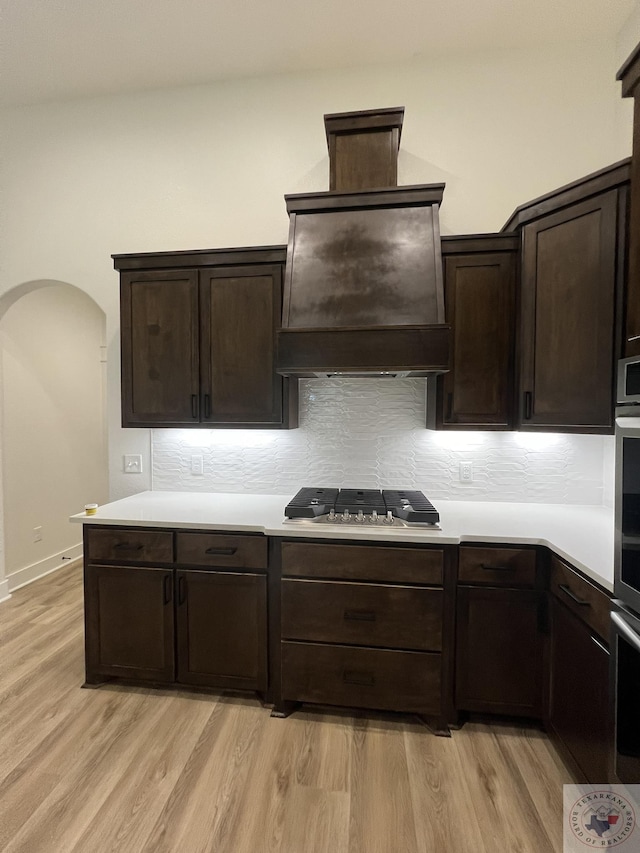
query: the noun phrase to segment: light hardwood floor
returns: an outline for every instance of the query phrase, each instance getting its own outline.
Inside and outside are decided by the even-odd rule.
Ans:
[[[17,592],[0,607],[0,850],[12,853],[102,853],[110,850],[131,853],[268,853],[543,853],[561,850],[562,784],[573,781],[541,731],[510,725],[469,723],[448,739],[435,737],[411,717],[299,711],[286,720],[274,719],[254,696],[216,695],[112,686],[83,690],[82,572],[79,565],[69,566]]]

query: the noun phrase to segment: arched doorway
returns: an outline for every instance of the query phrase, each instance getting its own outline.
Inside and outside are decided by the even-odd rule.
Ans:
[[[81,526],[68,523],[69,515],[82,511],[85,503],[107,501],[106,363],[105,358],[106,315],[93,299],[78,287],[59,281],[27,282],[0,297],[0,350],[2,425],[1,434],[5,588],[11,591],[81,555]]]

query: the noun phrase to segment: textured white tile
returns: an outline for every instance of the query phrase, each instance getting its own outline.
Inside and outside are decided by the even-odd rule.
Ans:
[[[153,436],[153,473],[155,490],[274,493],[288,495],[304,485],[376,488],[420,488],[432,499],[512,501],[595,504],[612,499],[613,438],[596,436],[524,433],[468,432],[432,432],[425,429],[426,383],[420,379],[313,379],[300,382],[300,428],[292,431],[244,430],[155,430]],[[459,482],[459,462],[473,462],[474,480],[470,483]],[[191,455],[195,452],[203,456],[204,476],[191,475]]]

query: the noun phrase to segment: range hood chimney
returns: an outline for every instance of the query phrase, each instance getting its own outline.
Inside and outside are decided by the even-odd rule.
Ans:
[[[277,334],[277,371],[284,375],[304,377],[340,375],[375,376],[425,376],[449,370],[450,327],[445,324],[439,224],[439,211],[445,184],[397,186],[397,159],[404,109],[400,107],[324,116],[330,163],[330,192],[285,195],[290,224],[285,275],[282,327]]]

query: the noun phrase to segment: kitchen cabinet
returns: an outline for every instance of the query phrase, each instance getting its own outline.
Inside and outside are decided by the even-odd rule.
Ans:
[[[138,681],[169,682],[175,681],[174,641],[173,572],[169,569],[158,567],[107,566],[98,565],[85,567],[85,625],[87,683],[97,683],[110,677],[120,677]]]
[[[520,230],[522,240],[520,313],[519,330],[518,429],[594,433],[613,432],[614,369],[621,352],[622,304],[626,255],[629,161],[623,161],[520,207],[505,226],[509,231]]]
[[[547,725],[556,745],[579,779],[594,784],[612,781],[613,723],[609,687],[609,651],[608,647],[610,603],[609,597],[554,555],[551,559],[551,592],[549,702]]]
[[[275,372],[275,333],[280,324],[282,301],[282,273],[285,255],[284,247],[114,256],[114,265],[120,272],[122,413],[122,426],[180,426],[264,428],[287,428],[297,426],[297,380],[284,379]]]
[[[640,356],[640,85],[640,43],[634,50],[620,70],[616,78],[622,82],[622,97],[632,97],[634,101],[633,146],[631,164],[631,174],[629,228],[629,253],[628,274],[625,307],[624,357]]]
[[[85,531],[85,576],[86,684],[96,684],[111,678],[123,678],[137,682],[170,683],[267,691],[267,542],[263,537],[127,528],[93,528]]]
[[[460,546],[459,553],[457,603],[455,704],[458,711],[486,712],[541,718],[543,699],[543,618],[544,596],[538,571],[536,549]]]
[[[511,429],[513,425],[513,394],[516,285],[520,242],[519,235],[503,234],[485,234],[466,237],[442,237],[442,249],[444,277],[445,316],[452,329],[451,370],[447,373],[428,380],[429,393],[427,405],[428,427],[440,429]]]
[[[446,567],[449,559],[446,549],[291,541],[282,541],[280,550],[281,582],[279,651],[280,695],[276,700],[276,713],[283,715],[299,702],[413,712],[430,719],[440,733],[447,733],[451,714],[450,699],[452,638],[448,630],[452,624],[450,574]]]

